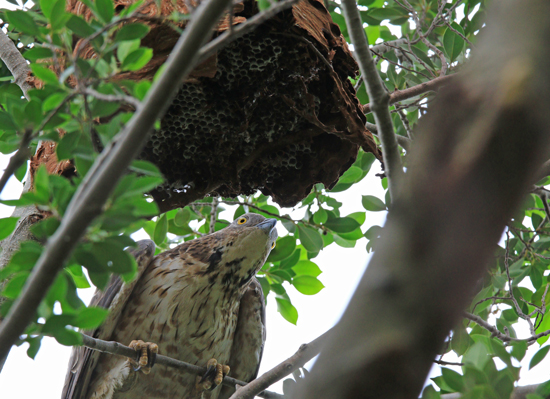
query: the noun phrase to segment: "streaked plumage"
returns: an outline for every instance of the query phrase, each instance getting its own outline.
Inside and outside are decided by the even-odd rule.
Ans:
[[[247,381],[256,377],[265,339],[264,299],[260,285],[254,277],[265,261],[277,237],[274,220],[255,214],[247,214],[240,217],[225,229],[182,244],[153,258],[154,244],[144,240],[134,252],[139,264],[138,278],[128,286],[122,284],[119,278],[113,278],[106,291],[96,293],[92,301],[94,305],[110,307],[111,311],[107,322],[99,329],[93,332],[93,336],[126,344],[137,339],[159,344],[159,353],[203,367],[211,357],[231,367],[230,376]],[[155,365],[149,374],[133,372],[127,359],[82,348],[74,349],[63,393],[62,399],[159,398],[229,398],[232,388],[224,387],[201,393],[195,387],[195,376],[161,365]]]

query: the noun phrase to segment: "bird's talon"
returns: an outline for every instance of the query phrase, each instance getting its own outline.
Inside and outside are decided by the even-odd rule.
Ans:
[[[207,363],[207,369],[205,373],[202,377],[197,377],[197,390],[202,391],[212,390],[221,384],[224,378],[229,372],[230,368],[226,365],[219,364],[216,359],[210,359]]]
[[[145,374],[149,374],[155,362],[158,351],[158,345],[154,343],[149,342],[145,342],[141,340],[133,340],[128,346],[136,351],[136,359],[129,359],[130,364],[131,364],[134,371],[141,371]]]

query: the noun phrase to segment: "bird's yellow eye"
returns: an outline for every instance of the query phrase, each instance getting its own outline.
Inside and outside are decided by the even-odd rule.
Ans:
[[[271,246],[271,250],[272,249],[276,246],[275,242],[273,242]]]
[[[240,218],[239,220],[238,218],[237,224],[241,225],[245,223],[246,223],[247,219],[245,218]]]

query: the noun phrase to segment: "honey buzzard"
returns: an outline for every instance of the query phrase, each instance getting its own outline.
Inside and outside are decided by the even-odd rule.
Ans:
[[[249,382],[257,376],[265,339],[265,318],[264,299],[261,286],[254,276],[262,266],[274,245],[277,237],[276,220],[249,213],[241,216],[224,229],[187,242],[153,257],[155,246],[150,240],[140,241],[133,253],[138,263],[138,277],[130,284],[123,284],[119,276],[113,276],[105,291],[97,291],[90,305],[108,307],[110,311],[108,318],[101,327],[89,334],[95,337],[120,342],[142,350],[145,356],[140,359],[141,367],[136,361],[79,347],[73,350],[62,396],[63,399],[103,399],[124,398],[133,399],[196,398],[227,399],[235,390],[227,386],[217,387],[224,364],[230,367],[230,376]],[[210,371],[202,378],[162,365],[151,366],[148,361],[157,350],[162,354],[200,366],[208,366]]]

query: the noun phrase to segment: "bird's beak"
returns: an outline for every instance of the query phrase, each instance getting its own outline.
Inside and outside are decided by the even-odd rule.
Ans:
[[[277,222],[277,220],[275,219],[266,219],[265,221],[261,223],[256,226],[264,231],[268,234],[274,229]]]

